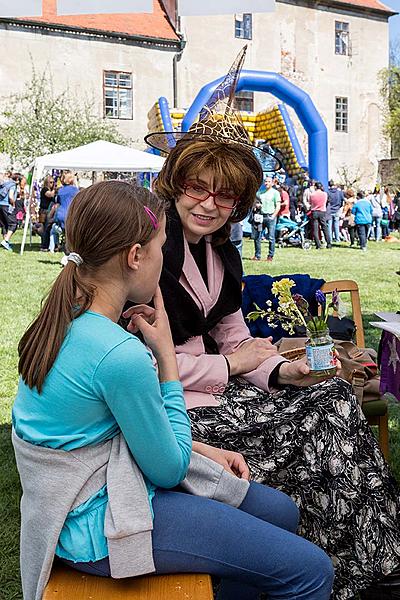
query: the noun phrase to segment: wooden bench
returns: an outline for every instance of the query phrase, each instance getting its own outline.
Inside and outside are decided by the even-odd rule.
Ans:
[[[124,579],[114,579],[87,575],[63,565],[58,564],[53,567],[51,576],[41,600],[210,600],[214,599],[210,575],[204,574],[189,574],[155,575]]]
[[[358,347],[365,348],[365,340],[358,284],[352,280],[339,280],[334,281],[326,282],[321,289],[325,294],[330,294],[336,289],[339,293],[344,292],[350,293],[350,297],[352,308],[352,314],[356,329],[356,343]],[[378,426],[380,447],[387,461],[389,461],[389,442],[388,419],[388,402],[387,398],[384,394],[381,399],[364,403],[362,407],[363,412],[369,424]]]

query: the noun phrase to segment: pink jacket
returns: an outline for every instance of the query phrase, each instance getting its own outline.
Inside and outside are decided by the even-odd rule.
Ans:
[[[213,393],[222,393],[228,382],[228,371],[226,362],[223,355],[232,353],[246,340],[252,339],[243,317],[241,309],[225,318],[209,332],[217,344],[221,355],[206,355],[202,336],[193,337],[185,343],[176,347],[177,359],[180,378],[185,391],[186,405],[188,409],[200,406],[211,405],[219,405]],[[180,283],[192,297],[202,311],[207,315],[216,303],[221,289],[224,269],[220,257],[212,250],[211,239],[206,238],[206,249],[209,290],[206,286],[191,254],[185,238],[184,261]],[[266,391],[270,391],[268,384],[270,374],[276,366],[285,360],[282,356],[278,355],[265,360],[257,369],[241,376],[251,383]]]

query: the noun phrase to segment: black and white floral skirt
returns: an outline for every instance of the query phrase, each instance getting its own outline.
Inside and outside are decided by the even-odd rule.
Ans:
[[[219,396],[220,406],[207,406],[189,410],[193,438],[198,441],[240,452],[245,456],[254,480],[282,490],[291,496],[300,508],[301,520],[298,533],[321,547],[331,556],[336,571],[333,598],[337,600],[350,599],[372,582],[393,571],[400,561],[400,496],[397,484],[390,472],[349,384],[341,379],[335,378],[307,388],[290,387],[273,394],[267,393],[239,378],[232,378],[223,395]]]

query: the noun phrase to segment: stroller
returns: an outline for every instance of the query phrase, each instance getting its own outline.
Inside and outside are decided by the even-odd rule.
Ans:
[[[312,245],[312,241],[306,238],[306,228],[309,223],[309,219],[306,215],[300,216],[296,216],[296,221],[284,216],[279,218],[276,226],[277,244],[281,247],[300,247],[305,250],[311,249]]]

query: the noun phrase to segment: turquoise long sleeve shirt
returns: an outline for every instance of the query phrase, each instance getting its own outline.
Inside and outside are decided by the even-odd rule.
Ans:
[[[88,311],[72,322],[55,362],[47,376],[40,394],[20,380],[13,410],[13,424],[17,435],[27,442],[67,451],[88,445],[97,444],[112,438],[121,430],[146,482],[150,503],[157,487],[172,488],[184,479],[190,461],[191,447],[190,422],[186,412],[182,386],[179,381],[171,381],[160,384],[150,354],[138,339],[107,318],[97,313]],[[60,556],[76,562],[96,561],[108,555],[107,542],[104,533],[104,518],[108,498],[106,485],[86,502],[70,512],[62,530],[56,552]]]

